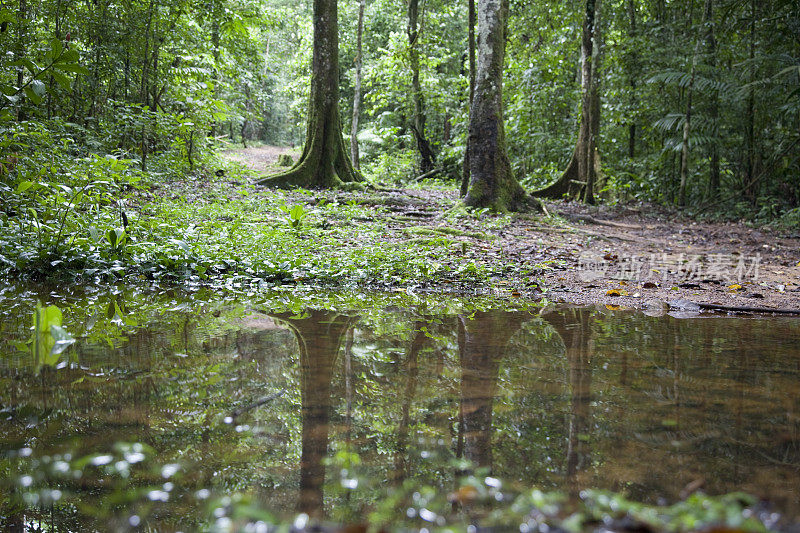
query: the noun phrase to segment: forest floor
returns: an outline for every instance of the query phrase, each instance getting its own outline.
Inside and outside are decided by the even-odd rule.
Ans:
[[[515,296],[546,296],[549,300],[579,304],[600,304],[613,307],[643,308],[657,315],[665,312],[692,313],[697,309],[688,302],[738,308],[788,309],[800,311],[800,231],[782,232],[766,227],[754,228],[742,223],[697,221],[653,205],[587,206],[572,202],[547,202],[548,216],[537,214],[499,215],[481,211],[460,217],[456,187],[433,183],[415,188],[386,188],[362,192],[319,192],[316,200],[334,201],[371,208],[366,220],[386,227],[379,239],[394,245],[421,245],[427,240],[446,237],[454,262],[468,259],[508,274],[492,275],[484,287],[435,282],[420,288],[424,290],[494,291]],[[242,164],[259,174],[280,170],[274,165],[279,153],[290,153],[296,158],[297,150],[267,146],[225,151],[224,158]],[[309,203],[308,193],[298,195],[298,201]],[[258,194],[270,194],[266,190],[257,188]],[[294,193],[287,193],[290,202]]]

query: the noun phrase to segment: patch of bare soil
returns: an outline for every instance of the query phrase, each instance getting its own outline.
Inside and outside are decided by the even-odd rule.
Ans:
[[[563,223],[538,215],[518,215],[499,229],[481,230],[469,219],[446,218],[445,214],[457,201],[456,192],[437,190],[404,190],[382,194],[384,203],[397,215],[386,223],[397,241],[409,237],[401,231],[410,226],[451,227],[467,233],[454,239],[470,242],[480,253],[480,260],[487,262],[499,260],[529,267],[531,278],[497,280],[499,287],[507,287],[512,294],[535,294],[540,288],[550,300],[579,304],[599,304],[615,307],[645,308],[657,314],[669,310],[691,313],[697,309],[690,302],[705,308],[796,310],[800,314],[800,231],[792,235],[779,234],[768,229],[755,229],[740,223],[697,222],[647,205],[636,208],[597,208],[571,203],[552,203],[547,205],[550,213],[559,215]],[[477,229],[494,237],[487,240],[470,237]]]
[[[517,236],[522,231],[537,235],[551,247],[550,252],[517,250],[521,258],[544,257],[551,253],[563,259],[563,263],[544,276],[549,296],[576,303],[593,303],[658,309],[658,302],[693,302],[710,307],[784,309],[800,310],[800,233],[782,235],[767,229],[755,229],[740,223],[697,222],[646,206],[636,209],[590,208],[573,204],[550,205],[563,214],[568,223],[563,234],[531,227],[529,221],[513,231]]]
[[[258,172],[277,172],[282,167],[277,167],[277,160],[279,155],[288,154],[296,161],[299,155],[299,150],[294,147],[283,147],[267,145],[261,145],[245,148],[233,148],[223,152],[222,156],[228,160],[239,163],[251,170]]]

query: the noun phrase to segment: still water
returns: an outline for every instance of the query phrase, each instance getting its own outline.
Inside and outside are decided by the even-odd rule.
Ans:
[[[696,488],[715,495],[741,490],[768,500],[787,517],[800,516],[800,322],[796,319],[707,316],[684,318],[646,316],[636,311],[548,306],[515,302],[406,295],[283,293],[238,296],[203,290],[184,292],[147,288],[61,290],[9,287],[0,292],[0,529],[113,530],[192,530],[210,525],[236,527],[236,519],[291,520],[299,512],[335,523],[428,520],[420,500],[458,501],[458,478],[471,473],[511,491],[532,487],[576,497],[586,488],[610,489],[642,502],[677,501]],[[60,307],[63,328],[76,340],[58,355],[38,358],[28,343],[36,301]]]

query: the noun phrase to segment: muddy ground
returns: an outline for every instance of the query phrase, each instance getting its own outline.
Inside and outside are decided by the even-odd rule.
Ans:
[[[672,210],[649,205],[607,206],[592,207],[570,202],[547,202],[546,207],[552,217],[535,214],[514,215],[510,222],[495,229],[481,228],[482,238],[468,236],[475,231],[473,218],[446,216],[458,201],[457,191],[440,188],[386,189],[357,193],[338,193],[345,200],[353,196],[361,203],[376,205],[375,216],[385,218],[388,241],[409,240],[408,227],[449,228],[465,233],[452,238],[469,243],[472,250],[478,249],[484,262],[503,260],[531,267],[526,279],[513,274],[507,279],[494,280],[494,285],[514,296],[545,296],[550,300],[579,304],[593,304],[648,309],[655,313],[664,312],[668,303],[692,313],[690,302],[728,307],[800,311],[800,229],[779,232],[766,227],[754,228],[742,223],[696,221],[685,217]],[[290,153],[296,158],[297,150],[267,146],[228,151],[226,157],[260,173],[276,171],[275,162],[280,153]]]

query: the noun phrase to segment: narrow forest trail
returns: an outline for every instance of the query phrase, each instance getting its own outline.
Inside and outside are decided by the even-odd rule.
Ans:
[[[277,165],[279,155],[288,154],[296,161],[300,154],[299,148],[268,145],[258,145],[245,148],[232,148],[221,152],[222,157],[230,161],[239,163],[256,172],[274,172],[280,169]]]

